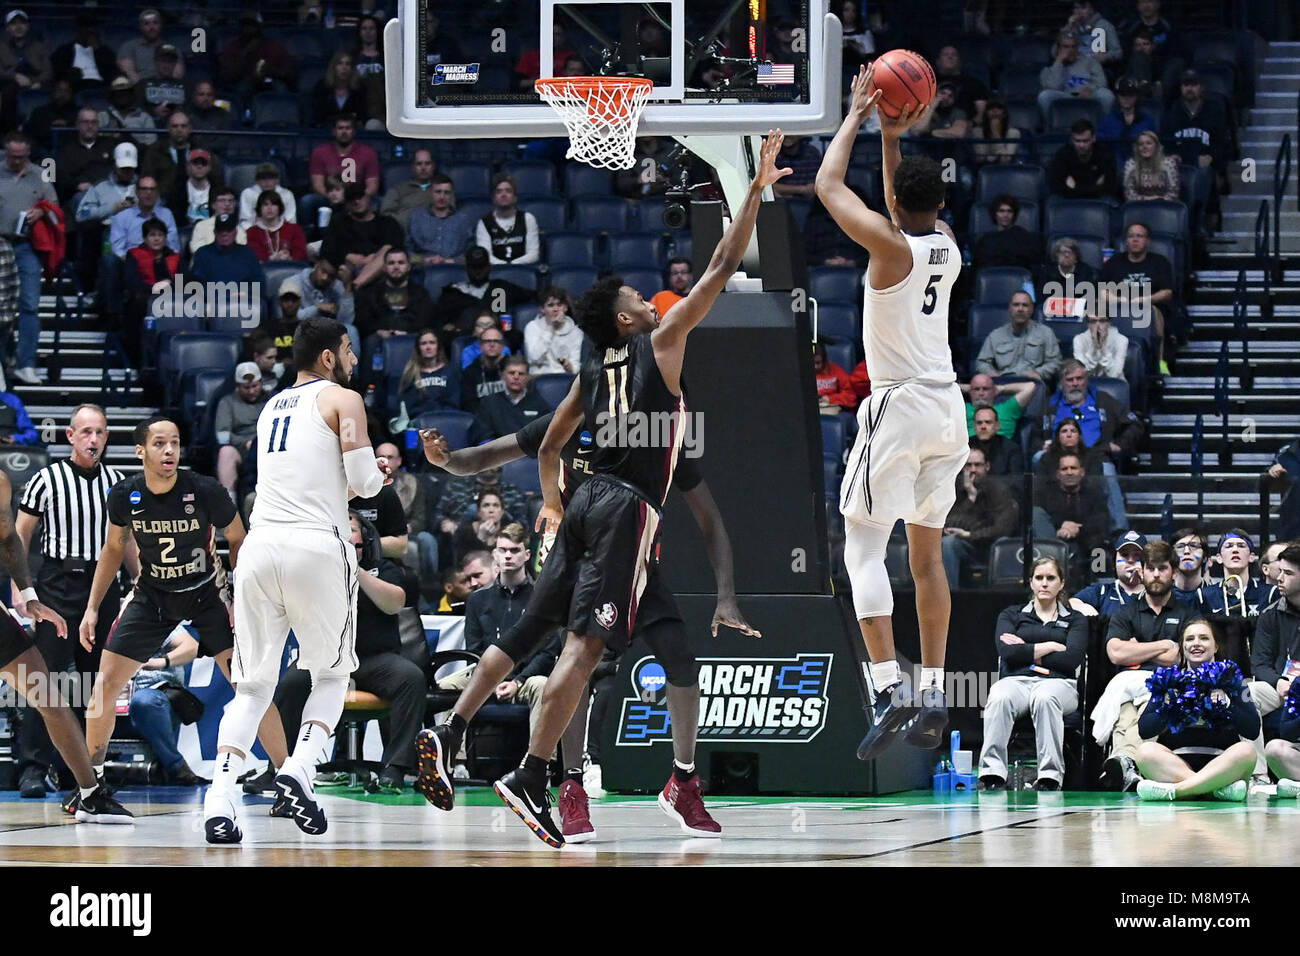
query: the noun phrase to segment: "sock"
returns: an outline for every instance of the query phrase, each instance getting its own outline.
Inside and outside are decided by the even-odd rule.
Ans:
[[[98,789],[98,785],[87,788],[79,788],[81,798],[84,800],[88,798]]]
[[[547,761],[543,758],[534,755],[530,753],[526,755],[521,764],[521,768],[531,775],[537,776],[544,779],[547,774]]]
[[[896,660],[889,660],[878,663],[874,662],[869,665],[871,680],[874,690],[878,693],[900,682],[899,667]]]
[[[943,691],[944,685],[944,668],[926,667],[923,666],[921,670],[921,677],[919,690],[923,690],[931,688],[936,688]]]
[[[292,763],[304,771],[310,772],[314,768],[316,759],[331,735],[321,726],[313,722],[308,722],[303,724],[290,759],[286,764]]]
[[[218,754],[213,775],[213,787],[224,792],[235,792],[238,780],[244,769],[245,757],[227,751]]]
[[[566,771],[565,775],[565,779],[573,781],[580,785],[583,784],[584,775],[583,771],[580,767],[579,769],[571,769]]]
[[[678,782],[685,783],[696,773],[696,766],[693,761],[688,765],[674,759],[674,775]]]
[[[444,725],[450,728],[457,738],[463,738],[465,732],[467,728],[467,721],[458,714],[453,711]]]
[[[96,764],[92,764],[92,769],[97,781],[104,779],[104,763],[103,762]]]

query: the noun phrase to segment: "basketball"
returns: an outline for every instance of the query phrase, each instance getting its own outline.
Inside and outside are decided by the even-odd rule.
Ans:
[[[875,60],[875,72],[868,92],[872,94],[879,88],[883,94],[876,107],[889,118],[896,119],[909,103],[914,105],[914,115],[928,107],[936,93],[936,79],[934,70],[925,58],[912,51],[897,49],[888,52]]]

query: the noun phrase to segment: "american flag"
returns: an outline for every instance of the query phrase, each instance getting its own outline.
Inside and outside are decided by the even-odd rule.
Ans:
[[[782,85],[795,83],[793,64],[783,64],[763,63],[758,65],[757,72],[757,82],[762,85]]]

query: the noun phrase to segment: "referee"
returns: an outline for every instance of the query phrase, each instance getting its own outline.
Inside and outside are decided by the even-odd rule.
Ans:
[[[49,465],[31,477],[23,493],[15,526],[25,552],[29,551],[38,523],[42,524],[41,551],[43,558],[36,585],[43,602],[68,620],[80,620],[86,609],[98,556],[106,540],[109,522],[106,504],[111,486],[125,477],[117,470],[100,463],[109,438],[105,410],[94,404],[83,404],[74,409],[65,434],[73,450],[69,458]],[[104,606],[115,612],[101,616],[93,652],[84,650],[75,639],[61,639],[48,621],[35,624],[35,643],[52,672],[76,670],[82,677],[78,705],[85,701],[98,670],[99,658],[122,596],[116,580],[106,594]],[[46,775],[55,762],[55,752],[42,720],[23,720],[17,739],[20,795],[37,799],[47,794]],[[132,542],[124,559],[132,580],[139,575],[138,552]],[[12,598],[13,607],[25,618],[27,606],[15,589]]]

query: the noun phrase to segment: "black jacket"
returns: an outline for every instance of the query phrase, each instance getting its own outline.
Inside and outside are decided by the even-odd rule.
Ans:
[[[73,67],[75,52],[74,42],[68,42],[54,50],[50,58],[52,72],[54,76],[71,75],[79,89],[85,86],[94,86],[93,82],[83,83],[81,71]],[[105,88],[119,73],[116,62],[116,57],[112,49],[102,43],[93,49],[93,56],[97,68],[102,78],[101,85]]]
[[[1044,509],[1050,518],[1054,527],[1059,528],[1064,521],[1072,521],[1081,524],[1081,529],[1076,539],[1079,547],[1088,552],[1103,545],[1108,531],[1109,516],[1105,494],[1094,479],[1085,478],[1074,492],[1066,492],[1055,478],[1048,480],[1039,480],[1035,493],[1035,505]]]
[[[534,583],[529,578],[512,592],[503,585],[498,578],[492,584],[471,593],[466,601],[465,622],[465,649],[481,656],[489,646],[496,644],[521,618],[533,591]],[[522,682],[531,676],[548,675],[554,666],[562,645],[561,638],[562,630],[557,628],[555,634],[544,648],[527,661],[517,661],[508,679]]]
[[[321,255],[337,267],[345,263],[347,254],[371,255],[386,245],[395,249],[405,249],[405,239],[400,225],[392,217],[376,212],[372,219],[361,221],[348,214],[332,216],[322,244]]]
[[[1166,640],[1177,641],[1180,623],[1186,618],[1196,613],[1194,609],[1171,597],[1158,616],[1144,597],[1118,608],[1110,619],[1103,647],[1113,639],[1127,640],[1134,639],[1142,643]],[[1158,665],[1151,660],[1136,669],[1155,670]]]
[[[1284,598],[1279,598],[1277,602],[1260,614],[1256,625],[1251,654],[1253,679],[1275,686],[1287,668],[1288,659],[1300,662],[1300,612]]]
[[[975,438],[970,439],[970,447],[982,449],[988,462],[990,475],[1019,477],[1025,471],[1023,454],[1019,443],[996,433],[987,443]]]
[[[1042,235],[1015,225],[1006,230],[984,233],[976,242],[971,256],[974,268],[1001,266],[1019,267],[1031,270],[1038,266],[1043,257],[1044,244]]]
[[[995,627],[994,642],[1001,661],[1000,677],[1023,676],[1073,679],[1086,654],[1088,631],[1087,618],[1081,613],[1071,610],[1065,602],[1060,603],[1057,620],[1045,623],[1038,617],[1033,600],[1023,606],[1010,605],[1000,613]],[[1052,641],[1066,644],[1066,651],[1048,654],[1035,663],[1033,645]],[[1007,644],[1000,639],[1003,633],[1011,633],[1021,638],[1025,644]]]
[[[1094,144],[1087,160],[1080,159],[1077,152],[1068,142],[1058,150],[1051,161],[1048,172],[1048,186],[1051,194],[1073,199],[1095,199],[1116,197],[1118,193],[1118,171],[1113,152],[1098,143]],[[1065,181],[1072,176],[1074,180],[1074,188],[1069,187]]]
[[[362,289],[355,297],[355,325],[363,342],[379,329],[397,330],[413,334],[433,325],[433,304],[429,294],[422,284],[408,278],[404,300],[399,296],[390,296],[392,290],[385,276]]]
[[[56,193],[62,203],[75,193],[78,182],[89,182],[92,186],[107,178],[113,171],[113,151],[118,143],[117,139],[101,135],[88,148],[75,136],[64,138],[56,159],[58,174],[55,180]]]
[[[401,647],[398,619],[396,614],[386,614],[374,604],[362,589],[358,588],[357,610],[356,653],[359,659],[383,653],[400,653]],[[407,576],[400,566],[388,559],[381,559],[379,566],[374,572],[359,568],[358,574],[373,574],[387,583],[407,589]],[[406,594],[406,604],[411,605],[415,596],[408,590]]]

